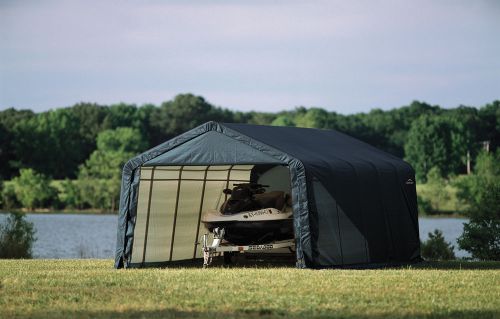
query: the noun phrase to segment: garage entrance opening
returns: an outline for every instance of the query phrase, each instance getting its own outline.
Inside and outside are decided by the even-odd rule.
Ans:
[[[281,207],[288,207],[291,225],[293,225],[293,216],[291,198],[290,174],[288,166],[271,164],[251,165],[160,166],[140,166],[140,177],[138,190],[137,207],[131,258],[129,266],[139,266],[200,258],[203,258],[202,238],[205,233],[212,233],[214,224],[206,221],[214,221],[214,216],[235,226],[234,220],[236,215],[227,214],[228,204],[238,194],[231,194],[232,190],[240,185],[260,185],[259,194],[255,195],[265,207],[257,207],[252,211],[259,211],[259,208],[275,208],[280,205],[278,193],[282,196],[284,201]],[[253,219],[253,215],[247,213],[240,216],[243,222]],[[254,227],[262,227],[267,223],[263,215]],[[273,253],[291,253],[288,248]],[[231,229],[241,234],[246,230]],[[248,221],[243,227],[248,227]],[[205,219],[204,214],[210,215]]]

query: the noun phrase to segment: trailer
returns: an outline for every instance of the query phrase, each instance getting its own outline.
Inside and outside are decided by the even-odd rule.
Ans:
[[[204,234],[203,237],[202,247],[204,264],[203,262],[203,268],[209,267],[212,263],[213,257],[223,255],[225,264],[229,264],[231,261],[231,257],[233,253],[256,252],[261,252],[284,248],[288,248],[293,254],[295,247],[295,242],[293,239],[280,241],[277,241],[264,244],[250,245],[234,245],[224,240],[224,228],[215,228],[213,232],[213,240],[211,244],[208,244],[209,238],[209,234]]]

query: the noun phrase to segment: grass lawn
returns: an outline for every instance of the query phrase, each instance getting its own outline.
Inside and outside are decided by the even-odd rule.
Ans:
[[[210,317],[225,318],[369,318],[397,317],[420,318],[500,318],[500,263],[449,263],[424,265],[409,268],[374,270],[302,270],[291,268],[211,268],[206,270],[195,268],[147,269],[113,270],[111,260],[0,260],[0,318],[22,318],[35,317],[68,318],[78,317],[97,318],[103,317],[166,318]]]

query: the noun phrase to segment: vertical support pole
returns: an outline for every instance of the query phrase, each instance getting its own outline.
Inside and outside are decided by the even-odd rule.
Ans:
[[[184,166],[181,166],[178,177],[178,184],[176,197],[176,201],[174,214],[173,227],[172,231],[171,242],[169,260],[170,261],[172,260],[174,243],[176,226],[176,222],[178,210],[180,193],[181,181],[182,177],[182,173]]]
[[[206,185],[207,174],[210,167],[210,165],[208,165],[205,170],[204,173],[204,177],[202,189],[200,205],[198,218],[197,229],[195,240],[194,250],[193,255],[193,259],[197,258],[196,257],[196,253],[198,244],[199,234],[201,219],[202,212],[204,201]]]
[[[155,166],[153,166],[151,174],[151,178],[149,191],[148,204],[147,209],[146,224],[145,231],[144,246],[143,251],[142,262],[140,263],[144,264],[145,260],[146,250],[147,246],[148,232],[150,215],[151,203],[153,186],[154,178]]]

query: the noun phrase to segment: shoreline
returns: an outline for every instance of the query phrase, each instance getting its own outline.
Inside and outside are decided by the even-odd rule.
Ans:
[[[464,219],[468,219],[468,217],[464,215],[460,214],[452,213],[454,214],[444,214],[426,215],[422,214],[421,216],[419,213],[418,218],[439,219],[446,218]]]
[[[51,214],[60,215],[64,214],[73,215],[118,215],[118,212],[87,209],[83,210],[72,209],[70,210],[57,210],[43,209],[27,210],[21,209],[5,210],[0,210],[0,214],[6,214],[12,212],[17,212],[25,214]],[[417,218],[436,219],[452,218],[457,219],[467,219],[467,216],[460,214],[454,213],[452,214],[439,214],[429,215],[419,214]]]
[[[63,214],[72,215],[118,215],[118,212],[109,211],[91,210],[59,210],[41,209],[31,210],[33,211],[20,209],[4,210],[0,210],[0,214],[7,214],[11,212],[16,212],[24,214],[40,214],[40,215],[44,214],[49,215],[49,214],[60,215],[65,215]]]

